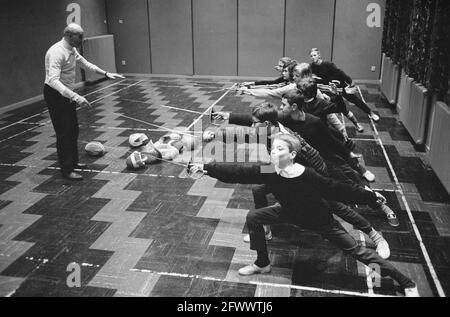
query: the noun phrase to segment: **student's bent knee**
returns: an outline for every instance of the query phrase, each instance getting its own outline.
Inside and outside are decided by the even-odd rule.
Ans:
[[[247,225],[260,225],[264,224],[260,221],[260,216],[258,212],[258,210],[253,210],[247,213],[246,219]]]

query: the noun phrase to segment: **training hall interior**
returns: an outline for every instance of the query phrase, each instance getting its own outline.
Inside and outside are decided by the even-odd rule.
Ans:
[[[450,28],[450,1],[440,0],[26,0],[0,1],[0,57],[0,297],[261,297],[445,297],[450,295]]]

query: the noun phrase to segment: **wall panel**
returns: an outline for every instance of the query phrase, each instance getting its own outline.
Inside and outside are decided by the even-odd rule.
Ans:
[[[2,0],[0,4],[0,35],[1,39],[0,50],[0,72],[3,76],[0,82],[0,107],[11,105],[42,94],[43,84],[45,77],[45,53],[53,44],[61,40],[63,30],[66,25],[66,19],[69,14],[66,10],[68,4],[75,1],[65,0],[42,0],[38,1],[22,0]],[[104,22],[106,18],[104,0],[78,0],[81,10],[81,22],[86,37],[106,34],[107,28]],[[81,80],[80,71],[76,79]]]
[[[239,9],[238,18],[238,49],[239,53],[238,58],[238,74],[242,76],[276,76],[279,74],[272,68],[276,64],[278,60],[283,54],[284,30],[284,0],[240,0],[238,5]]]
[[[195,74],[204,75],[237,75],[237,0],[193,0],[193,22],[194,44],[194,63]]]
[[[299,61],[309,62],[309,52],[311,48],[316,47],[320,49],[324,59],[329,60],[331,59],[333,28],[333,21],[335,0],[286,0],[286,28],[285,51],[285,55],[294,58]]]
[[[192,48],[193,44],[192,37],[192,21],[191,0],[149,0],[151,43],[152,73],[193,75],[193,55]]]
[[[374,79],[380,79],[382,30],[384,17],[385,4],[385,0],[336,0],[336,16],[333,61],[354,79]],[[381,27],[370,28],[367,24],[367,18],[371,12],[367,12],[367,8],[370,3],[376,3],[380,5],[381,9]],[[374,72],[370,71],[372,66],[376,67]]]
[[[124,73],[151,73],[150,54],[150,39],[148,25],[147,0],[135,0],[131,1],[123,0],[107,0],[106,4],[108,17],[108,28],[110,33],[114,35],[116,61],[117,71]]]

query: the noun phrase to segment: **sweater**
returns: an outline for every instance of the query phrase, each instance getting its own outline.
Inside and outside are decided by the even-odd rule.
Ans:
[[[318,229],[332,224],[334,220],[331,212],[324,199],[339,201],[345,203],[368,204],[373,204],[377,202],[377,197],[374,193],[357,186],[348,184],[340,183],[328,178],[323,177],[310,168],[306,168],[303,174],[294,178],[285,178],[277,174],[274,170],[271,172],[266,168],[257,165],[247,166],[236,164],[208,163],[204,167],[209,176],[217,179],[225,183],[256,184],[266,184],[282,207],[282,212],[295,223],[306,229]]]
[[[338,68],[335,64],[331,62],[324,61],[319,65],[312,63],[311,66],[313,74],[323,79],[316,82],[320,83],[327,84],[333,80],[337,80],[341,82],[340,87],[345,87],[353,82],[352,78],[345,73],[345,72]]]
[[[270,153],[271,145],[271,132],[269,127],[265,129],[261,128],[258,129],[246,127],[236,127],[234,135],[237,137],[230,136],[231,128],[223,128],[219,130],[215,138],[224,142],[233,139],[237,142],[242,139],[246,143],[250,143],[250,140],[254,140],[259,143],[264,143],[267,147],[267,149]],[[308,167],[312,168],[323,175],[327,175],[327,167],[324,160],[316,149],[312,146],[299,134],[286,127],[285,127],[288,133],[295,136],[300,142],[302,147],[301,151],[297,156],[295,160],[296,162]],[[251,115],[230,113],[229,124],[247,125],[251,122],[252,118]]]
[[[351,160],[350,157],[350,152],[340,140],[339,140],[332,134],[330,129],[317,117],[307,113],[305,113],[305,120],[301,120],[295,121],[288,116],[281,112],[278,112],[278,122],[279,122],[294,132],[299,134],[303,138],[315,149],[319,152],[322,157],[326,159],[334,157],[334,155],[338,155],[347,161]],[[238,115],[231,112],[229,120],[229,123],[247,126],[252,126],[252,117],[250,114],[246,115]]]
[[[283,83],[288,84],[288,80],[287,82],[283,77],[284,76],[281,76],[273,80],[265,80],[255,81],[254,84],[255,86],[270,85],[274,85],[281,84]]]
[[[317,117],[321,119],[326,126],[328,123],[328,115],[334,113],[341,113],[342,110],[338,103],[330,100],[330,101],[319,98],[315,98],[313,101],[304,104],[304,111]],[[342,98],[341,96],[337,98]]]

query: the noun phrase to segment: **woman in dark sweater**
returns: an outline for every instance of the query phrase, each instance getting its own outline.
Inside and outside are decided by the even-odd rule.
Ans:
[[[328,206],[323,199],[337,200],[346,203],[375,204],[379,198],[378,194],[358,187],[336,182],[328,178],[324,178],[311,169],[295,163],[294,160],[300,150],[300,141],[292,135],[279,135],[274,138],[271,151],[271,166],[245,166],[237,164],[221,164],[217,163],[201,164],[191,164],[188,168],[194,171],[202,169],[210,176],[226,183],[259,184],[266,184],[280,204],[273,206],[250,211],[247,216],[247,223],[250,233],[250,248],[258,253],[255,263],[240,269],[238,274],[249,275],[260,273],[269,273],[271,269],[264,232],[262,224],[290,223],[316,232],[347,253],[367,265],[378,265],[381,276],[389,276],[398,282],[405,291],[405,296],[418,296],[418,291],[415,283],[396,269],[393,265],[379,256],[376,252],[361,245],[334,219]]]

